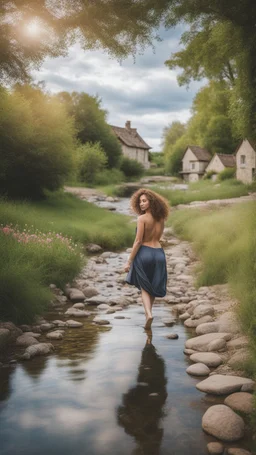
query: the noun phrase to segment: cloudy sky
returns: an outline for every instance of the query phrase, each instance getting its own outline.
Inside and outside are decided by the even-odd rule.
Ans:
[[[193,98],[203,83],[192,83],[189,88],[179,86],[176,79],[177,71],[170,71],[164,63],[172,53],[180,49],[179,41],[182,31],[181,27],[166,31],[162,29],[159,33],[163,41],[155,43],[155,49],[147,48],[142,55],[137,55],[135,59],[131,56],[120,63],[101,51],[83,51],[78,44],[71,47],[67,56],[54,59],[47,59],[39,71],[33,71],[35,81],[45,81],[47,90],[55,93],[61,91],[83,91],[92,95],[98,94],[102,100],[102,107],[108,111],[108,122],[113,125],[124,126],[126,120],[131,120],[132,127],[135,127],[147,143],[151,146],[153,151],[160,151],[163,128],[175,120],[186,122],[190,116],[190,110]]]

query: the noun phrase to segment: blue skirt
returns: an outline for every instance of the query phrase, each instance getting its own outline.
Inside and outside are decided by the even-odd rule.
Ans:
[[[154,248],[144,245],[142,245],[134,259],[126,278],[127,283],[135,286],[139,289],[143,289],[151,295],[155,297],[164,297],[166,293],[167,276],[166,259],[164,251],[162,248]]]

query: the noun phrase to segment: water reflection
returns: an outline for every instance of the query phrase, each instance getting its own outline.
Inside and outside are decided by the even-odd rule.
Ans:
[[[163,358],[157,353],[156,349],[152,343],[152,332],[150,331],[147,338],[146,344],[142,351],[141,360],[138,370],[137,385],[131,388],[123,396],[122,405],[118,407],[117,413],[117,417],[119,425],[124,427],[126,433],[134,437],[137,443],[137,447],[133,453],[137,455],[156,455],[160,453],[160,448],[163,437],[163,430],[161,422],[165,414],[164,410],[164,406],[167,396],[167,389],[166,391],[167,379],[165,373],[165,364]]]

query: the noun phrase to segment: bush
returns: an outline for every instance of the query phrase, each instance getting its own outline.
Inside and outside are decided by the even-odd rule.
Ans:
[[[125,179],[124,173],[121,170],[113,168],[111,169],[106,169],[102,172],[96,173],[94,181],[95,185],[103,185],[118,184],[124,181]]]
[[[204,176],[203,177],[204,180],[211,179],[213,178],[211,177],[217,174],[217,172],[213,170],[206,172]]]
[[[219,181],[223,181],[228,179],[232,179],[235,178],[236,174],[236,169],[234,168],[227,168],[218,174],[218,179]]]
[[[0,175],[0,193],[15,197],[38,198],[42,196],[45,189],[55,190],[62,186],[73,167],[74,133],[73,119],[69,118],[63,106],[38,89],[25,86],[22,90],[18,87],[11,93],[1,88],[0,105],[0,134],[1,138],[0,153],[1,170]]]
[[[129,157],[122,157],[120,168],[121,170],[127,178],[137,177],[141,177],[144,173],[144,168],[142,164],[136,160],[128,158]]]
[[[77,163],[78,171],[78,180],[87,184],[91,185],[95,184],[95,180],[97,175],[105,169],[107,163],[107,159],[106,155],[101,147],[99,143],[86,143],[88,144],[81,145],[78,150],[78,159]]]

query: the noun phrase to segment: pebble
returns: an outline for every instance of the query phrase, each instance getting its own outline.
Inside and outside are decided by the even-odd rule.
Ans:
[[[209,453],[212,454],[222,454],[224,450],[224,446],[221,443],[217,442],[211,442],[207,444],[207,448]]]

